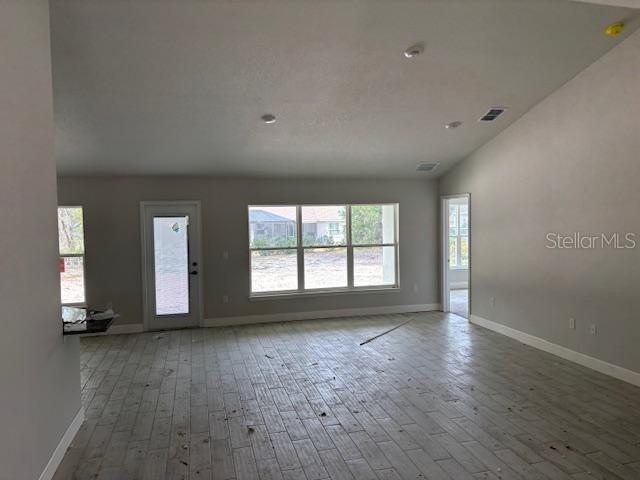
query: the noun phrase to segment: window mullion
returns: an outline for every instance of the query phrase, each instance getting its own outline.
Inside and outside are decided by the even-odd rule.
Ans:
[[[346,221],[345,229],[347,249],[347,284],[348,288],[354,288],[354,276],[353,253],[353,247],[351,235],[351,205],[345,205],[345,223]]]
[[[399,215],[398,206],[396,203],[393,208],[394,212],[394,250],[395,262],[394,266],[395,272],[395,286],[399,287],[399,233]]]
[[[303,233],[302,219],[301,210],[301,206],[297,204],[296,209],[296,217],[297,239],[297,256],[298,278],[298,291],[305,291],[304,264]]]

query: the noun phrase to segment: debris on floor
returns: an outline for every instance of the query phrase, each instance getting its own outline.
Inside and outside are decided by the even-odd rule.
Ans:
[[[361,346],[371,342],[376,339],[381,337],[399,328],[414,320],[414,318],[410,318],[410,319],[404,322],[377,335],[366,340],[359,344]]]

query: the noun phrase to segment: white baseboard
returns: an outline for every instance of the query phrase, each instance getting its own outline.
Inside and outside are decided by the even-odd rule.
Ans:
[[[81,407],[67,429],[59,443],[55,449],[50,459],[45,468],[39,477],[39,480],[49,480],[53,477],[63,458],[67,450],[81,426],[85,418],[84,408]]]
[[[519,341],[525,344],[552,354],[567,360],[634,385],[640,386],[640,373],[598,359],[570,349],[543,339],[486,319],[475,315],[471,315],[469,320],[473,323],[509,337]]]
[[[299,312],[275,314],[268,314],[226,317],[209,318],[204,320],[203,327],[233,326],[238,325],[304,320],[360,316],[381,314],[410,313],[441,310],[441,304],[420,304],[418,305],[402,305],[375,307],[342,309]]]
[[[110,335],[129,334],[136,333],[140,333],[144,331],[144,326],[141,322],[137,324],[130,324],[114,325],[109,328],[107,332],[88,334],[84,334],[80,336],[84,337],[95,336]]]
[[[144,331],[144,326],[141,322],[137,324],[132,324],[114,325],[108,330],[108,334],[125,334],[140,333]]]

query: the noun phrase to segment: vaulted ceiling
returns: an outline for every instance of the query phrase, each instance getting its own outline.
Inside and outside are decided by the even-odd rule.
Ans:
[[[234,0],[136,0],[51,0],[51,12],[56,154],[60,174],[284,176],[327,177],[410,177],[439,175],[504,129],[526,111],[617,44],[638,26],[638,10],[563,0],[393,0],[386,1]],[[478,119],[492,106],[508,107],[506,113],[493,123],[478,123]],[[628,28],[617,38],[603,35],[606,25],[624,19]],[[425,53],[409,60],[403,55],[404,49],[418,42],[423,42]],[[420,162],[441,162],[434,174],[415,172]],[[267,112],[276,116],[276,123],[265,124],[260,117]],[[463,122],[457,130],[443,127],[451,121]]]

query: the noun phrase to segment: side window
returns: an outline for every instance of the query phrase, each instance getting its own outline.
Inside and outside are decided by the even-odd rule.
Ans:
[[[59,267],[61,283],[61,304],[66,305],[84,305],[86,300],[85,296],[84,247],[84,236],[83,213],[82,207],[65,207],[58,207],[59,255],[60,253]]]

